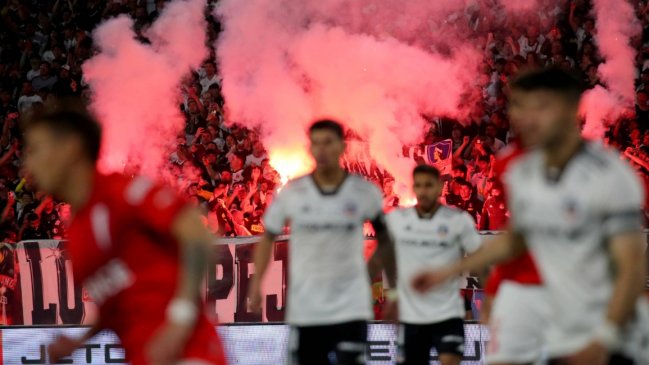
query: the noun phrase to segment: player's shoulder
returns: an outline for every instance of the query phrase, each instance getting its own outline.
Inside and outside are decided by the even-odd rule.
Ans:
[[[417,216],[414,213],[415,208],[413,207],[402,207],[400,208],[394,209],[387,213],[386,215],[386,219],[393,221],[401,221]]]
[[[616,185],[623,181],[640,184],[637,174],[630,164],[622,158],[621,154],[616,150],[610,147],[597,142],[587,142],[583,148],[582,157],[583,164],[587,164],[586,168],[593,173],[598,175],[599,179],[612,181]]]
[[[437,213],[436,214],[441,218],[449,220],[462,219],[471,216],[467,212],[463,210],[456,207],[445,205],[441,205]]]
[[[294,178],[288,181],[282,188],[280,192],[284,194],[297,192],[298,193],[302,193],[307,191],[311,187],[312,183],[311,178],[312,180],[312,175],[308,174],[298,177]]]
[[[347,177],[352,192],[375,194],[378,192],[380,195],[380,190],[377,185],[367,180],[360,175],[356,174],[349,174]]]
[[[531,150],[527,150],[521,153],[515,158],[510,161],[504,175],[510,178],[531,177],[534,171],[539,169],[542,167],[543,159],[543,152],[539,149],[535,149]]]

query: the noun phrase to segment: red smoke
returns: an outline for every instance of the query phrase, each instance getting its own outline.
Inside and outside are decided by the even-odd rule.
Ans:
[[[296,7],[294,1],[241,0],[225,0],[220,2],[217,11],[225,27],[216,49],[223,80],[223,91],[231,120],[249,127],[261,127],[263,140],[272,157],[271,163],[282,172],[285,155],[297,154],[296,161],[308,161],[306,150],[306,128],[316,118],[327,117],[337,119],[360,134],[369,144],[372,157],[397,178],[397,182],[407,183],[414,161],[400,157],[402,146],[421,142],[426,123],[421,114],[454,116],[458,114],[462,95],[478,76],[477,62],[483,54],[471,42],[463,40],[449,49],[448,44],[460,38],[460,32],[442,20],[464,6],[455,0],[405,2],[392,0],[381,2],[379,7],[371,1],[334,1],[302,2]],[[306,172],[310,165],[305,164],[293,174]],[[447,30],[442,38],[441,30]]]
[[[612,0],[593,0],[596,23],[596,30],[595,39],[600,53],[604,60],[598,69],[600,79],[606,87],[598,86],[584,94],[581,110],[586,117],[584,135],[590,138],[602,138],[607,127],[634,105],[636,69],[635,65],[636,51],[630,44],[632,38],[639,36],[641,28],[632,6],[628,1]]]
[[[206,0],[175,0],[166,5],[158,20],[143,33],[152,44],[145,44],[136,39],[132,19],[124,15],[106,21],[94,31],[93,37],[101,52],[83,64],[84,77],[92,89],[92,107],[99,117],[104,129],[104,136],[100,167],[103,171],[123,171],[126,166],[139,167],[141,173],[154,177],[164,177],[164,166],[178,134],[184,126],[184,120],[179,110],[179,86],[184,75],[197,68],[208,55],[206,44],[206,22],[204,18]]]

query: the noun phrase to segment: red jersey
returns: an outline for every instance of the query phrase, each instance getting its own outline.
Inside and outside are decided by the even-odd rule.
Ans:
[[[496,266],[489,275],[485,288],[485,292],[489,295],[495,295],[502,281],[509,280],[519,283],[524,284],[536,285],[541,284],[541,279],[534,261],[529,252],[525,253],[511,260]],[[496,181],[500,188],[505,199],[505,204],[507,201],[506,191],[502,177],[512,161],[524,154],[524,150],[519,146],[515,145],[511,145],[504,152],[499,155],[494,165],[493,169]]]
[[[107,176],[95,174],[91,196],[85,206],[77,212],[70,227],[68,248],[73,264],[74,281],[83,286],[98,305],[102,328],[112,329],[121,340],[132,365],[147,365],[145,349],[154,334],[166,321],[166,309],[176,292],[180,268],[178,243],[171,233],[171,226],[176,216],[186,206],[175,193],[144,178],[131,179],[117,174]],[[225,364],[223,351],[214,327],[202,313],[184,351],[183,358],[203,360],[211,364]]]

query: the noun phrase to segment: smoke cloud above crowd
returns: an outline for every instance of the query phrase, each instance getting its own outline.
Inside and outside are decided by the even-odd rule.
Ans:
[[[147,45],[137,38],[133,20],[125,15],[108,20],[95,29],[93,37],[100,52],[83,65],[84,76],[92,91],[92,109],[98,116],[104,129],[103,146],[100,159],[100,169],[106,172],[122,171],[126,168],[133,168],[147,176],[163,178],[164,166],[178,134],[184,126],[184,118],[179,109],[179,87],[184,76],[200,66],[201,62],[208,56],[205,14],[206,0],[174,0],[166,5],[163,12],[150,28],[144,30],[144,35],[151,43]]]
[[[600,53],[604,61],[598,68],[598,73],[604,86],[597,86],[585,93],[581,107],[582,113],[586,118],[586,123],[584,129],[584,135],[591,138],[602,138],[607,127],[626,112],[633,108],[635,97],[635,86],[636,70],[635,65],[636,51],[631,44],[632,39],[638,36],[642,30],[632,5],[629,1],[609,0],[594,0],[593,4],[596,23],[595,39]]]
[[[271,163],[284,174],[301,174],[309,167],[299,163],[290,165],[283,171],[283,160],[289,156],[302,156],[297,159],[306,162],[306,128],[317,118],[332,118],[340,121],[368,142],[371,156],[398,179],[409,176],[413,161],[400,157],[402,146],[420,142],[426,125],[423,114],[455,116],[459,114],[463,93],[477,77],[481,50],[461,38],[461,29],[454,28],[455,21],[446,19],[464,6],[460,1],[419,1],[413,2],[391,1],[350,1],[334,0],[314,2],[301,2],[299,7],[289,0],[276,1],[258,0],[242,1],[222,0],[216,14],[222,19],[224,30],[217,45],[217,54],[223,79],[223,91],[231,120],[249,127],[260,127],[265,145],[271,153]]]

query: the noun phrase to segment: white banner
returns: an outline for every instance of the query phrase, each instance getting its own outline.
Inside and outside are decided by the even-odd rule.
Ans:
[[[288,327],[284,325],[237,325],[223,326],[218,328],[230,364],[245,365],[276,365],[285,363],[288,334]],[[46,346],[54,340],[57,335],[80,336],[86,328],[35,328],[15,327],[0,330],[0,335],[2,339],[1,364],[5,365],[49,364],[46,353]],[[77,351],[69,358],[59,363],[66,364],[91,364],[96,365],[125,364],[125,354],[116,336],[109,332],[102,332]],[[381,365],[394,364],[396,353],[396,325],[378,323],[369,325],[368,365]],[[477,324],[466,324],[465,355],[462,365],[476,365],[483,364],[486,345],[489,339],[488,332],[484,326]],[[432,359],[436,359],[436,353],[431,352]]]

